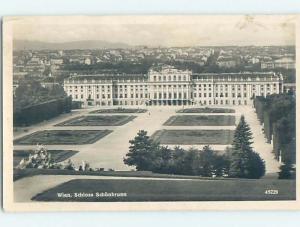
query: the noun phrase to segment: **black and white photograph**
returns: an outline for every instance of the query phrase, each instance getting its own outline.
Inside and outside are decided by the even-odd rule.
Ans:
[[[3,156],[4,164],[4,208],[13,211],[42,210],[172,210],[281,209],[299,209],[296,182],[296,57],[299,40],[299,17],[294,15],[195,15],[141,16],[71,16],[5,17],[3,25],[3,58],[4,114],[3,123],[5,128]]]

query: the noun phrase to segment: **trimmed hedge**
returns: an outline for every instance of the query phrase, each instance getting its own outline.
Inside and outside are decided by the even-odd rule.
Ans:
[[[50,119],[59,115],[63,113],[68,113],[71,111],[72,105],[72,98],[70,97],[64,97],[66,98],[61,98],[30,106],[21,109],[14,112],[14,116],[13,120],[14,122],[14,126],[26,126],[44,121]]]
[[[276,158],[279,159],[280,153],[283,162],[290,162],[295,163],[296,159],[296,116],[295,118],[296,110],[296,104],[295,97],[291,94],[276,94],[265,97],[256,97],[254,101],[254,105],[258,118],[263,126],[266,139],[270,144],[273,140],[273,150]]]

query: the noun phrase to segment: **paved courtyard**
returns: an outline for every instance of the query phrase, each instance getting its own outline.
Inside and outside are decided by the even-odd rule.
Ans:
[[[53,126],[59,123],[70,119],[77,116],[90,115],[91,111],[96,110],[96,108],[73,111],[72,114],[65,114],[54,119],[31,127],[25,132],[19,129],[15,134],[15,139],[19,138],[37,131],[46,130],[112,130],[113,132],[92,144],[80,145],[47,145],[48,150],[75,150],[79,152],[72,157],[72,161],[78,165],[85,161],[95,168],[111,168],[117,170],[129,170],[134,168],[124,165],[123,159],[128,151],[129,141],[135,137],[138,131],[142,129],[147,131],[148,135],[152,135],[155,131],[164,129],[199,130],[226,129],[234,130],[236,126],[163,126],[163,123],[167,121],[171,116],[178,115],[188,115],[191,113],[175,113],[182,107],[169,107],[162,106],[158,107],[148,107],[148,112],[142,113],[131,113],[127,115],[137,116],[133,120],[124,125],[118,126]],[[246,120],[250,125],[254,138],[254,142],[253,147],[261,156],[266,162],[266,169],[267,173],[273,173],[277,172],[280,165],[273,157],[272,150],[272,145],[265,142],[264,136],[253,108],[249,106],[234,106],[235,113],[199,113],[199,115],[230,115],[236,116],[236,123],[238,123],[241,114],[244,114]],[[15,145],[13,150],[19,150],[34,149],[36,145]],[[214,150],[224,150],[227,145],[210,145]],[[187,148],[191,147],[201,148],[205,145],[183,145],[180,147]],[[171,147],[175,145],[168,145]]]

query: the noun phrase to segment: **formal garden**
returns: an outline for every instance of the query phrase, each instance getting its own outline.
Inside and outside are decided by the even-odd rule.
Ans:
[[[235,110],[234,109],[222,108],[211,108],[207,107],[205,108],[187,108],[178,110],[177,113],[235,113]]]
[[[34,145],[38,144],[51,145],[67,145],[72,144],[70,145],[90,144],[95,142],[104,137],[112,132],[112,130],[45,130],[43,131],[39,131],[14,140],[14,145]]]
[[[96,114],[100,113],[98,114],[107,113],[143,113],[147,112],[147,109],[133,108],[126,108],[118,107],[120,108],[106,109],[101,109],[89,112],[92,114]]]
[[[235,131],[225,130],[207,130],[213,132],[210,136],[221,137],[215,132],[230,131],[231,136],[230,145],[223,153],[213,149],[206,143],[202,149],[191,148],[186,150],[178,146],[171,148],[152,137],[148,136],[146,131],[141,130],[130,142],[129,150],[123,160],[126,165],[134,167],[136,171],[121,172],[92,167],[88,163],[83,161],[79,166],[75,166],[69,158],[73,155],[73,151],[49,151],[40,145],[35,151],[14,151],[14,181],[30,176],[41,175],[85,175],[86,179],[70,179],[59,185],[42,191],[31,198],[34,201],[76,201],[80,202],[115,201],[215,201],[222,200],[226,201],[261,200],[294,200],[296,195],[295,188],[295,181],[285,179],[292,179],[291,175],[286,175],[290,170],[281,169],[278,177],[282,180],[262,178],[265,174],[265,162],[252,147],[252,134],[249,126],[242,115]],[[124,179],[88,179],[88,176],[124,176]],[[283,193],[276,195],[266,193],[267,188],[275,188]],[[120,193],[125,192],[126,196],[120,194],[102,196],[98,191]],[[69,193],[71,197],[58,196],[60,192]],[[184,135],[180,130],[172,130],[178,131],[176,140]],[[79,192],[85,192],[84,196],[74,196]],[[130,177],[142,177],[145,179],[135,179],[125,178]],[[185,130],[189,132],[198,130]],[[186,138],[191,137],[189,134]]]
[[[76,117],[58,124],[54,126],[120,126],[125,124],[133,120],[137,116],[119,115],[98,115],[96,116],[82,116]]]
[[[153,140],[166,145],[190,145],[203,144],[201,145],[210,144],[227,145],[232,143],[234,132],[233,130],[194,130],[190,129],[192,130],[159,130],[157,131],[151,136]]]
[[[235,116],[223,115],[178,115],[176,116],[171,116],[164,124],[164,125],[169,126],[228,126],[235,125]]]

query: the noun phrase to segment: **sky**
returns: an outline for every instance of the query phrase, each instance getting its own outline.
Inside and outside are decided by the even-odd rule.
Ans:
[[[14,27],[14,40],[25,40],[49,42],[64,42],[90,40],[98,40],[112,42],[123,43],[131,45],[162,46],[170,47],[175,46],[214,46],[237,45],[295,45],[295,29],[292,16],[189,16],[174,16],[164,17],[158,16],[126,17],[109,17],[60,17],[34,18],[22,20],[16,20]]]

